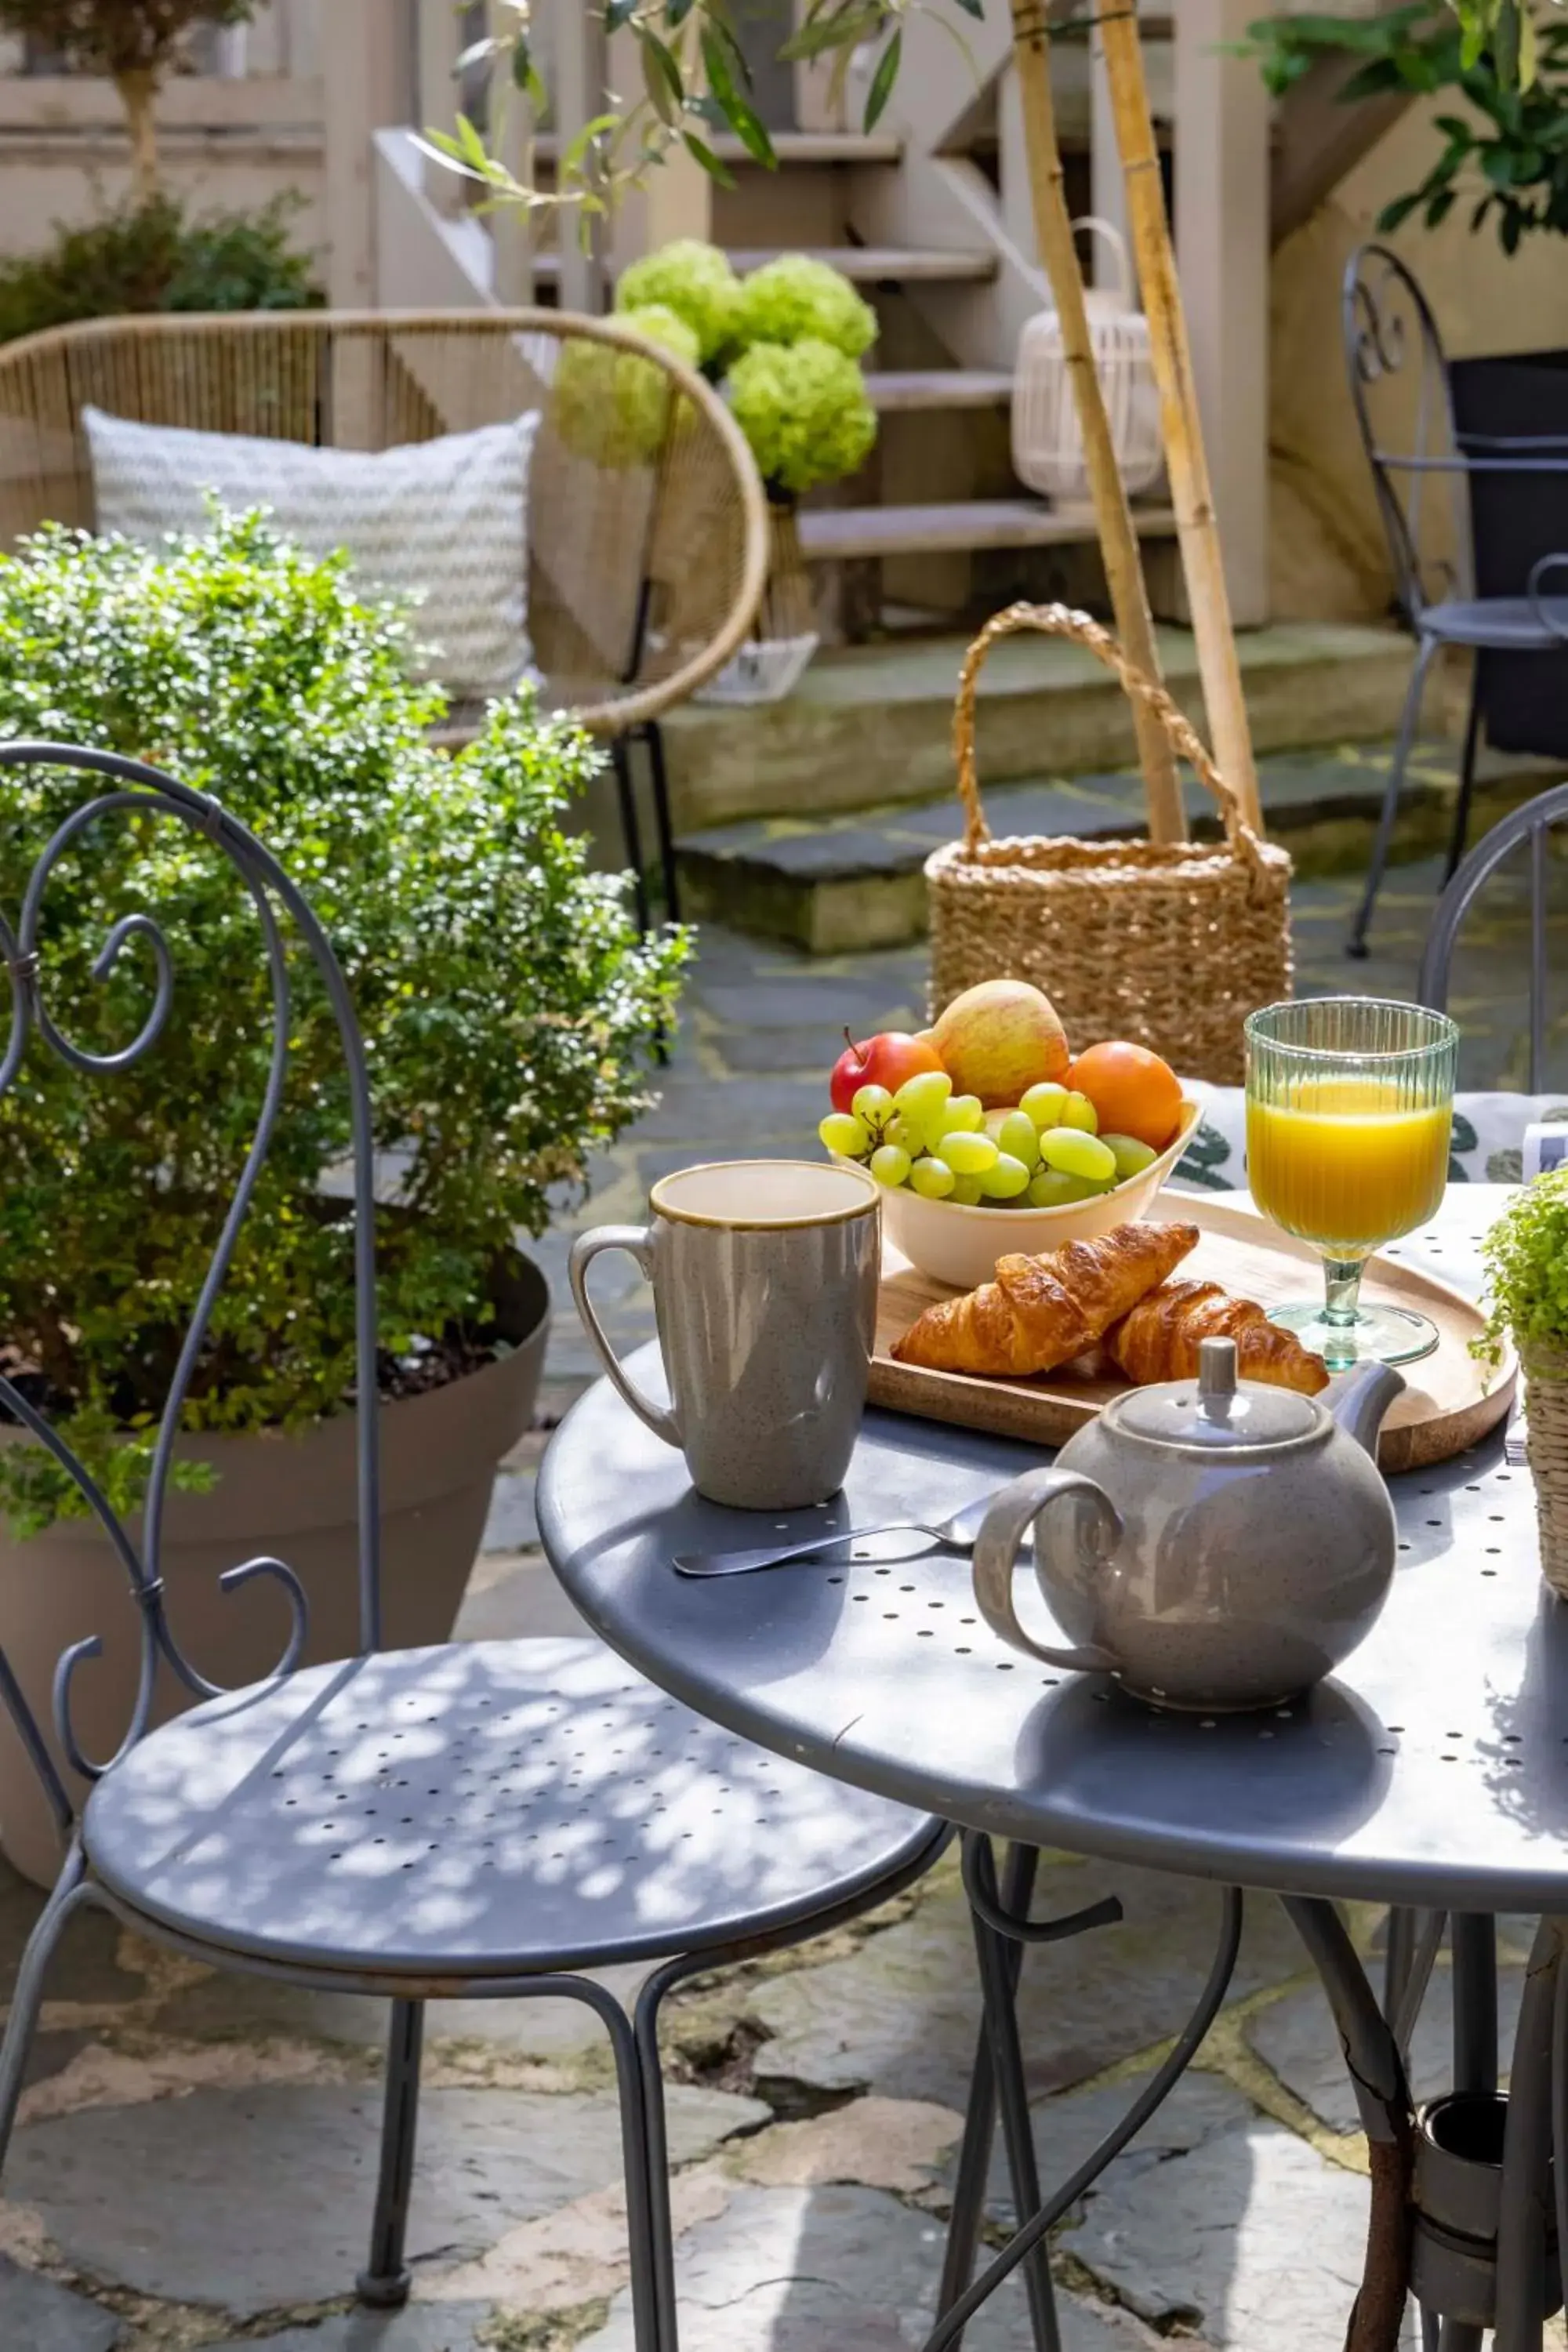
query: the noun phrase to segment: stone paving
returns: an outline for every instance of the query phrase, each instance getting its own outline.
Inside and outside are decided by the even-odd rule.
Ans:
[[[433,2013],[413,2211],[414,2303],[390,2317],[353,2308],[374,2186],[383,2011],[374,2003],[213,1976],[84,1915],[58,1960],[0,2208],[0,2352],[633,2352],[609,2063],[594,2021],[553,2004],[458,2004]],[[977,2010],[967,1917],[952,1863],[875,1917],[795,1953],[689,1984],[668,2007],[667,2033],[684,2352],[910,2352],[931,2311]],[[1326,2011],[1277,1905],[1253,1901],[1235,1987],[1192,2074],[1054,2239],[1066,2352],[1146,2352],[1174,2338],[1216,2352],[1339,2352],[1365,2221],[1364,2155]],[[800,1150],[813,1131],[836,1035],[916,1016],[924,971],[919,950],[816,963],[710,929],[660,1108],[601,1167],[580,1223],[638,1216],[651,1178],[702,1154]],[[1115,1888],[1125,1922],[1027,1958],[1021,2002],[1037,2137],[1047,2179],[1069,2172],[1157,2063],[1199,1990],[1218,1922],[1212,1888],[1050,1855],[1037,1903],[1066,1911]],[[572,1630],[574,1616],[531,1545],[531,1440],[504,1480],[458,1629],[465,1635]],[[1435,876],[1427,866],[1394,874],[1372,964],[1346,968],[1337,953],[1350,886],[1305,884],[1296,908],[1305,984],[1409,990]],[[1516,907],[1491,909],[1459,973],[1468,1085],[1516,1080],[1521,1021]],[[1441,2084],[1448,2044],[1447,1976],[1440,1967],[1413,2053],[1420,2090]],[[41,1897],[0,1867],[0,2000]],[[973,2352],[1027,2352],[1027,2317],[1016,2284],[969,2333]],[[552,1339],[546,1402],[559,1410],[589,1369],[574,1325],[562,1318]],[[607,1320],[623,1345],[647,1334],[646,1307],[632,1272],[617,1289],[606,1266]],[[1518,2005],[1522,1925],[1503,1950],[1503,2026]],[[559,1296],[568,1220],[542,1250]],[[993,2230],[1005,2227],[1010,2204],[1000,2165],[993,2170]],[[1553,1080],[1568,1085],[1568,1031],[1553,1030]],[[1370,1910],[1351,1924],[1368,1948],[1380,1925]]]

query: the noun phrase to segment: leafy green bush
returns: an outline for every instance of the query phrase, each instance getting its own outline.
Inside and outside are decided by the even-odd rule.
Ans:
[[[1527,1367],[1532,1349],[1553,1359],[1568,1358],[1568,1168],[1542,1177],[1520,1190],[1480,1244],[1488,1278],[1489,1327],[1477,1349],[1496,1359],[1504,1333],[1510,1332]]]
[[[793,496],[857,469],[876,439],[876,421],[858,363],[827,343],[808,337],[791,346],[756,343],[736,362],[727,380],[731,405],[770,489]]]
[[[641,310],[651,305],[668,309],[686,322],[697,336],[701,362],[706,368],[718,361],[732,336],[739,282],[725,253],[699,238],[676,239],[633,263],[618,279],[616,300],[616,312]]]
[[[307,560],[256,516],[217,518],[210,540],[170,541],[159,552],[49,529],[0,564],[0,736],[72,740],[144,756],[219,798],[258,833],[311,900],[342,962],[367,1042],[377,1148],[403,1169],[397,1208],[378,1217],[382,1339],[390,1358],[487,1320],[493,1266],[519,1230],[542,1231],[559,1187],[584,1183],[587,1160],[646,1106],[650,1046],[671,1019],[687,942],[679,933],[637,942],[618,878],[593,874],[561,816],[599,757],[567,722],[538,717],[528,695],[494,707],[480,740],[451,758],[426,744],[442,696],[409,680],[405,625],[357,599],[342,560]],[[254,1128],[270,1042],[268,968],[253,909],[227,862],[174,822],[111,816],[89,829],[62,861],[47,891],[40,983],[56,1023],[101,1050],[133,1036],[150,1003],[151,955],[133,943],[102,982],[90,970],[111,923],[137,909],[157,917],[174,951],[176,998],[168,1033],[142,1061],[115,1076],[80,1077],[37,1042],[0,1108],[0,1331],[30,1369],[47,1409],[87,1446],[121,1508],[133,1498],[146,1448],[108,1444],[157,1406]],[[284,1108],[193,1391],[188,1423],[228,1431],[297,1424],[339,1407],[353,1380],[353,1288],[348,1223],[321,1199],[321,1178],[346,1154],[349,1108],[336,1030],[307,957],[299,954]],[[26,876],[51,830],[84,796],[78,776],[10,770],[0,803],[0,903],[16,914]],[[22,1527],[69,1507],[69,1489],[33,1448],[0,1456],[0,1501]]]
[[[562,343],[552,393],[550,420],[565,445],[591,463],[606,467],[651,463],[665,442],[670,426],[671,383],[668,374],[652,362],[581,336]],[[697,332],[667,306],[653,305],[617,313],[618,322],[663,347],[690,367],[699,365],[700,349]]]
[[[1554,9],[1517,18],[1529,33],[1529,74],[1521,85],[1519,56],[1493,35],[1486,40],[1464,26],[1446,0],[1414,0],[1412,5],[1373,16],[1301,16],[1266,20],[1250,27],[1251,45],[1270,90],[1279,95],[1321,58],[1342,59],[1347,75],[1338,97],[1348,104],[1395,92],[1430,98],[1448,89],[1467,100],[1480,120],[1451,112],[1434,118],[1445,143],[1420,184],[1384,207],[1376,226],[1385,234],[1418,212],[1428,227],[1437,227],[1458,204],[1468,204],[1472,232],[1493,215],[1502,250],[1511,255],[1526,234],[1541,230],[1568,233],[1568,25]]]
[[[841,272],[813,256],[784,253],[742,280],[733,323],[734,339],[744,348],[760,341],[789,345],[809,337],[831,345],[852,360],[859,360],[877,337],[877,316]]]
[[[299,197],[282,195],[254,215],[221,215],[193,222],[175,200],[159,194],[136,210],[116,213],[83,227],[59,227],[52,243],[41,252],[0,261],[0,342],[79,320],[130,313],[300,310],[321,307],[325,298],[313,278],[310,259],[289,242],[290,224],[301,206]]]

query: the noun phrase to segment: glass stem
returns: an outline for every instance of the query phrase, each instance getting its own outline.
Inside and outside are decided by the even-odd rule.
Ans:
[[[1343,1333],[1342,1351],[1335,1349],[1332,1339],[1324,1352],[1329,1363],[1352,1361],[1355,1358],[1354,1330],[1360,1316],[1359,1293],[1365,1260],[1324,1259],[1325,1292],[1323,1320],[1331,1334]]]

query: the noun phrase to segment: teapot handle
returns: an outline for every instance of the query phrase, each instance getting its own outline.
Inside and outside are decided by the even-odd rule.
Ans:
[[[994,1496],[973,1547],[973,1582],[977,1603],[989,1627],[1012,1647],[1058,1666],[1083,1671],[1115,1671],[1116,1662],[1109,1653],[1090,1646],[1073,1649],[1050,1647],[1035,1640],[1020,1623],[1014,1606],[1013,1587],[1017,1549],[1025,1535],[1042,1512],[1066,1497],[1082,1497],[1095,1506],[1094,1556],[1107,1559],[1122,1537],[1122,1520],[1099,1484],[1079,1473],[1052,1467],[1027,1471]]]

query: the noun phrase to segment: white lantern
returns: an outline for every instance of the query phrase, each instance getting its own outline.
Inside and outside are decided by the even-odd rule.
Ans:
[[[1120,279],[1118,289],[1089,289],[1085,296],[1091,345],[1119,469],[1129,497],[1147,489],[1159,478],[1163,466],[1158,396],[1151,362],[1149,321],[1133,305],[1126,242],[1110,223],[1087,217],[1074,226],[1109,239],[1118,257]],[[1066,516],[1090,519],[1093,509],[1078,415],[1058,313],[1049,310],[1028,320],[1019,337],[1011,413],[1013,464],[1019,478]]]

